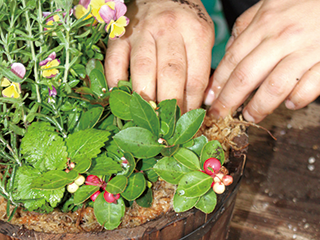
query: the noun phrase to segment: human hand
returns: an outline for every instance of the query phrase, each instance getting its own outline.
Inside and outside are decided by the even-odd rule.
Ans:
[[[128,8],[127,16],[129,17],[130,21],[126,34],[119,39],[113,40],[109,40],[106,56],[105,67],[106,76],[109,87],[115,87],[119,80],[128,80],[128,69],[130,64],[130,76],[132,80],[133,90],[140,94],[147,100],[161,101],[167,99],[176,98],[183,112],[200,107],[203,100],[205,90],[208,84],[211,67],[211,52],[214,41],[214,30],[212,20],[208,15],[200,0],[193,0],[181,2],[176,0],[137,0],[131,2]]]
[[[237,109],[254,90],[258,89],[243,111],[243,115],[246,120],[254,122],[259,122],[281,104],[285,100],[286,107],[290,109],[299,109],[310,103],[320,95],[320,31],[318,27],[320,6],[320,2],[316,0],[297,1],[285,0],[280,1],[274,0],[263,0],[239,17],[235,25],[234,37],[230,40],[224,57],[214,73],[211,84],[208,89],[205,103],[209,105],[213,103],[208,113],[218,117],[223,117]]]

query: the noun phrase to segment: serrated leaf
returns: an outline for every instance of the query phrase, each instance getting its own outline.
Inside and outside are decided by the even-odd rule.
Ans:
[[[107,141],[110,134],[108,131],[93,129],[87,129],[85,130],[79,131],[70,135],[69,136],[66,141],[66,143],[69,155],[71,161],[75,161],[80,160],[85,158],[90,159],[94,158],[95,157],[101,152],[100,148],[104,146],[104,142],[106,142]]]
[[[114,136],[115,141],[124,151],[132,153],[136,158],[150,158],[155,156],[160,153],[161,149],[165,146],[159,144],[156,137],[148,130],[144,128],[138,127],[131,127],[121,131]]]
[[[82,185],[74,194],[74,204],[77,205],[81,204],[82,203],[91,197],[91,195],[92,195],[99,190],[100,187],[99,186],[87,185]]]
[[[140,127],[147,129],[151,132],[152,132],[154,136],[159,137],[160,127],[159,119],[158,118],[154,110],[149,103],[144,100],[140,95],[135,92],[134,92],[130,101],[130,110],[132,118],[135,124]]]
[[[109,175],[117,173],[123,170],[120,164],[112,159],[113,158],[108,157],[105,155],[101,155],[92,161],[92,165],[90,169],[89,170],[90,174],[95,175]]]
[[[204,195],[211,187],[212,181],[213,183],[213,178],[210,176],[206,174],[199,171],[194,171],[187,174],[180,179],[179,184],[177,189],[177,193],[182,196],[187,197],[198,197]]]
[[[114,115],[124,120],[130,120],[132,119],[130,111],[130,104],[131,96],[130,94],[120,90],[112,90],[110,94],[110,98],[109,101],[111,110]]]
[[[190,169],[181,164],[172,157],[163,157],[162,159],[157,162],[158,163],[154,165],[153,170],[163,179],[168,182],[172,184],[178,184],[180,180],[183,176],[191,171]]]
[[[128,184],[124,192],[121,193],[121,196],[125,198],[126,200],[131,201],[132,201],[138,198],[144,191],[146,187],[146,181],[144,175],[141,173],[133,173],[128,179]]]
[[[176,99],[173,99],[169,100],[165,100],[160,102],[159,105],[159,116],[161,123],[161,129],[164,134],[162,137],[165,139],[169,139],[172,135],[174,133],[176,120],[177,103]]]
[[[170,145],[173,145],[182,144],[188,141],[196,134],[202,123],[204,119],[205,114],[205,110],[203,109],[194,109],[182,115],[178,120],[176,124],[176,127],[173,136],[168,141]]]
[[[217,203],[217,197],[215,193],[212,189],[208,189],[210,190],[205,194],[202,196],[201,196],[199,200],[195,206],[198,209],[207,214],[211,213],[214,210]]]
[[[183,196],[178,195],[180,194],[175,193],[173,200],[173,208],[175,212],[184,212],[188,210],[189,210],[195,206],[199,199],[199,197],[191,198],[187,198]]]
[[[41,172],[38,170],[29,166],[24,165],[18,169],[16,175],[14,183],[14,187],[17,191],[13,194],[14,200],[24,201],[24,207],[30,211],[41,211],[41,209],[47,212],[53,210],[61,200],[64,194],[65,188],[54,190],[45,190],[31,189],[30,186],[33,180],[37,178],[41,175]],[[50,204],[51,207],[46,206]]]
[[[192,170],[200,170],[200,165],[199,160],[196,154],[192,152],[192,151],[185,148],[180,148],[173,156],[178,162],[182,164],[186,167]]]
[[[71,183],[78,177],[78,173],[74,171],[70,171],[69,173],[64,172],[66,171],[58,170],[53,170],[42,174],[42,175],[38,177],[33,180],[30,186],[30,188],[34,189],[49,190],[53,190],[62,188]]]
[[[67,153],[65,144],[63,139],[48,122],[33,122],[28,128],[27,132],[22,140],[21,145],[21,152],[24,156],[25,160],[34,167],[38,169],[43,172],[50,170],[61,170],[66,167],[67,157]]]
[[[93,128],[97,123],[101,117],[102,113],[103,113],[104,109],[103,107],[96,107],[89,109],[89,110],[82,113],[80,118],[79,123],[78,129],[80,130],[84,130],[88,128]]]
[[[100,194],[96,199],[94,203],[94,213],[97,220],[101,226],[108,230],[112,230],[118,227],[120,224],[125,212],[125,206],[124,202],[122,198],[118,199],[116,204],[114,203],[110,203],[106,202],[103,196],[103,194]]]
[[[113,178],[107,183],[106,190],[108,192],[114,194],[122,193],[125,189],[128,181],[126,177],[122,175],[118,175]]]
[[[213,140],[204,145],[204,146],[201,152],[200,159],[200,164],[203,169],[204,162],[209,158],[213,158],[211,157],[217,158],[220,162],[222,166],[225,160],[224,151],[219,141],[217,140]]]

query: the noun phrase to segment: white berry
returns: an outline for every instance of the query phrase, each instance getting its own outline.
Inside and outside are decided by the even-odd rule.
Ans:
[[[220,182],[216,182],[213,186],[213,191],[218,194],[222,194],[225,190],[225,186],[224,184]]]
[[[75,193],[79,188],[79,186],[75,183],[74,182],[70,184],[67,186],[67,191],[71,193]]]
[[[81,175],[80,175],[75,179],[74,183],[78,185],[78,186],[82,186],[80,185],[84,184],[85,180],[85,177]]]

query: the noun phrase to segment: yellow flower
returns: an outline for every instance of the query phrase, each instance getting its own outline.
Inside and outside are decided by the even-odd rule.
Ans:
[[[21,91],[20,84],[18,83],[12,82],[7,79],[8,78],[2,78],[0,86],[3,87],[7,87],[2,91],[2,95],[5,97],[15,98],[19,98],[21,93]]]
[[[117,21],[111,20],[110,23],[107,25],[106,30],[108,33],[109,31],[109,37],[112,39],[114,39],[122,36],[125,32],[125,28],[128,24],[128,19],[124,16],[123,16],[116,20]]]
[[[42,76],[46,78],[51,78],[56,76],[59,72],[59,71],[56,67],[60,65],[60,60],[56,59],[56,54],[57,53],[53,52],[44,60],[39,63],[39,64],[41,67],[42,72]]]
[[[86,9],[85,7],[79,4],[80,5],[76,5],[74,9],[74,14],[77,19],[79,19],[85,15],[90,11],[90,8]],[[88,19],[92,17],[92,14],[89,14],[84,20]]]
[[[115,9],[115,2],[109,2],[105,3],[105,0],[92,0],[90,3],[91,8],[92,10],[91,12],[92,14],[99,23],[103,23],[104,21],[101,17],[99,13],[101,7],[105,5],[109,7],[113,10]]]

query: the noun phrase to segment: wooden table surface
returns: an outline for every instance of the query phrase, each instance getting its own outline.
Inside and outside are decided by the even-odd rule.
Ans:
[[[287,110],[284,106],[280,106],[276,111],[259,124],[270,130],[277,140],[273,140],[265,131],[252,127],[248,130],[250,143],[245,174],[238,194],[233,218],[230,227],[228,240],[287,240],[291,239],[304,240],[320,240],[320,101],[311,104],[306,108],[295,111]],[[0,240],[5,239],[0,233]]]
[[[238,193],[234,214],[230,227],[228,240],[287,240],[291,239],[302,240],[320,240],[320,101],[318,100],[304,109],[293,111],[287,110],[284,106],[280,106],[275,112],[267,117],[260,125],[270,130],[277,139],[276,142],[263,130],[250,127],[248,132],[250,144],[247,159],[245,174]]]

